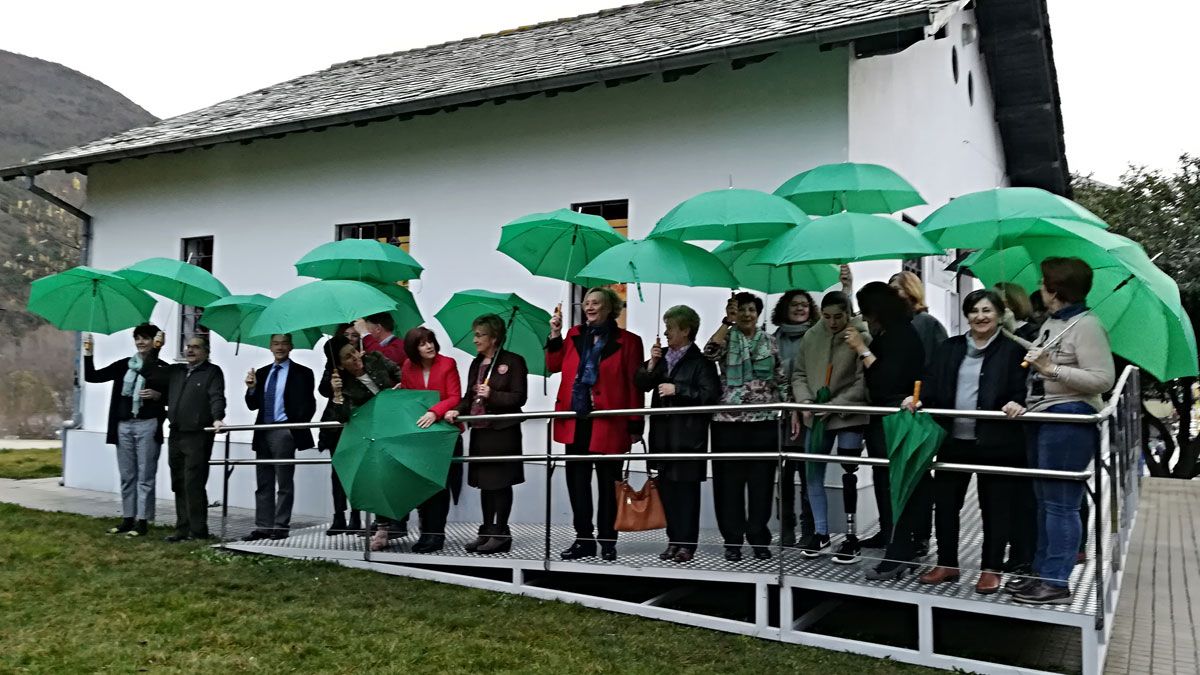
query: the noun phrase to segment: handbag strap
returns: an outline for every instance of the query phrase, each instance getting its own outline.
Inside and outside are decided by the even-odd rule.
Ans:
[[[622,481],[628,482],[630,474],[630,467],[632,460],[626,460],[623,465]],[[644,436],[640,436],[638,442],[643,446],[643,452],[641,453],[646,455],[650,454],[647,447]],[[651,470],[647,466],[647,476],[650,477]]]

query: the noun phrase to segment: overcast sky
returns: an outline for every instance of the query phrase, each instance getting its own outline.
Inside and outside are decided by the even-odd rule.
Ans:
[[[351,3],[245,0],[208,0],[203,2],[55,0],[54,2],[5,2],[4,17],[9,28],[0,33],[0,48],[57,62],[105,82],[159,117],[169,117],[351,59],[449,41],[623,4],[623,0],[511,0],[504,2],[442,0],[436,3],[363,0]],[[1114,0],[1049,0],[1057,68],[1063,106],[1070,169],[1114,182],[1129,162],[1172,169],[1180,152],[1200,153],[1200,74],[1192,33],[1200,21],[1200,3],[1195,0],[1141,0],[1135,4]]]

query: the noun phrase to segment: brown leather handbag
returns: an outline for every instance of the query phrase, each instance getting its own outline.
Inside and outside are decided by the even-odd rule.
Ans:
[[[614,529],[620,532],[635,532],[666,528],[666,516],[654,477],[647,477],[640,490],[636,490],[629,484],[629,469],[626,463],[623,479],[615,483],[617,505]]]

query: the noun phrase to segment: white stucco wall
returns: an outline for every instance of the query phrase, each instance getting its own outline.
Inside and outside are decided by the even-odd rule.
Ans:
[[[930,206],[910,208],[906,213],[919,220],[954,196],[978,190],[1008,185],[999,132],[994,120],[994,106],[977,32],[963,27],[975,25],[973,11],[958,14],[949,22],[944,39],[927,39],[896,55],[852,60],[849,66],[849,161],[876,163],[893,168],[918,188]],[[942,272],[954,258],[926,258],[924,268],[930,311],[953,331],[960,313],[957,295],[949,291],[953,275]],[[859,266],[868,274],[885,274],[897,266],[891,262]],[[952,70],[952,52],[957,53],[959,78],[956,83]],[[968,95],[968,80],[973,81],[973,104]]]
[[[562,294],[563,284],[535,277],[495,250],[500,225],[518,216],[592,200],[629,199],[632,237],[641,237],[676,203],[699,192],[733,185],[770,190],[799,171],[820,163],[845,161],[848,143],[847,53],[809,49],[788,51],[736,72],[717,65],[671,84],[649,79],[610,89],[596,87],[552,98],[543,97],[355,128],[345,128],[92,167],[88,210],[96,216],[92,265],[113,269],[147,256],[178,257],[181,237],[215,235],[214,272],[235,293],[281,293],[307,280],[297,278],[291,264],[311,248],[334,239],[334,224],[405,218],[412,220],[412,252],[428,270],[412,287],[424,315],[440,333],[433,315],[454,291],[476,287],[513,291],[550,309]],[[67,485],[115,491],[116,466],[102,436],[107,404],[107,386],[87,385],[84,398],[84,431],[70,434],[66,477]],[[253,422],[242,401],[244,372],[270,361],[267,351],[245,346],[236,357],[232,346],[214,338],[213,361],[226,369],[230,423]],[[296,513],[325,514],[330,510],[326,469],[305,466],[298,470]],[[689,303],[702,312],[702,332],[713,330],[721,314],[725,291],[666,288],[663,304]],[[657,287],[647,286],[644,304],[630,290],[629,327],[652,343],[657,325]],[[98,363],[126,355],[129,336],[125,333],[96,341]],[[237,469],[230,503],[252,507],[253,471]],[[162,301],[152,319],[171,333],[178,331],[177,307]],[[528,411],[551,407],[539,381],[532,381]],[[543,447],[544,425],[526,424],[527,447]],[[541,501],[518,498],[517,516],[541,514]],[[295,359],[317,370],[321,362],[315,353],[296,351]],[[164,453],[158,488],[170,494]],[[465,373],[471,355],[448,349]],[[219,472],[213,472],[211,498],[219,498]],[[247,447],[239,442],[234,454],[246,455]]]

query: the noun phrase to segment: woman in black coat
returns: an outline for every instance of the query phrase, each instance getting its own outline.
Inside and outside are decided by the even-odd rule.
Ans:
[[[692,308],[681,305],[668,309],[664,316],[667,351],[656,343],[651,351],[651,357],[636,373],[635,380],[641,391],[653,391],[651,407],[679,407],[717,404],[721,395],[721,384],[715,364],[705,357],[695,343],[699,328],[699,317]],[[668,547],[659,555],[661,560],[685,563],[693,559],[698,544],[701,491],[700,483],[706,480],[706,463],[702,460],[652,462],[649,467],[658,471],[658,487],[667,520]],[[710,415],[704,414],[651,416],[649,450],[653,453],[698,453],[707,451]]]
[[[333,519],[330,528],[326,530],[327,537],[349,532],[357,532],[362,530],[361,515],[359,511],[349,506],[345,491],[335,468],[331,465],[331,489],[334,508]],[[325,345],[326,365],[318,389],[319,394],[329,400],[320,419],[321,422],[337,421],[332,400],[333,393],[330,381],[333,370],[337,368],[336,359],[332,352],[333,342],[332,337]],[[332,459],[340,440],[342,428],[337,427],[319,429],[317,440],[317,450],[328,451]],[[359,334],[352,323],[342,323],[335,330],[334,335],[342,335],[357,349],[359,345]],[[348,523],[345,512],[350,508],[350,518]]]
[[[1024,411],[1027,372],[1021,366],[1026,350],[1000,331],[1006,303],[992,290],[975,290],[964,299],[963,310],[969,324],[969,333],[948,339],[936,351],[925,378],[922,403],[932,408],[967,410],[1002,410],[1012,418]],[[1011,545],[1011,564],[1026,567],[1032,563],[1035,531],[1034,504],[1031,482],[1021,478],[982,474],[978,476],[978,491],[983,527],[981,573],[975,592],[988,595],[999,591],[1006,547]],[[1027,467],[1024,429],[1018,423],[945,417],[938,420],[949,432],[938,453],[938,461],[1016,467]],[[971,478],[971,473],[937,471],[934,478],[938,565],[918,578],[921,584],[937,584],[956,581],[960,577],[958,556],[959,516]],[[905,400],[905,406],[912,409],[912,400]]]
[[[528,368],[523,356],[501,349],[507,330],[503,319],[495,314],[484,314],[473,321],[474,341],[478,354],[471,364],[468,373],[468,391],[456,408],[447,412],[443,419],[453,424],[459,415],[506,414],[520,412],[527,399]],[[469,553],[490,554],[510,551],[512,539],[508,521],[513,505],[513,486],[524,482],[523,463],[517,460],[512,462],[475,462],[468,465],[468,484],[480,490],[483,520],[476,540],[464,546]],[[472,422],[468,452],[471,457],[501,456],[521,456],[523,448],[521,422],[517,420]]]

